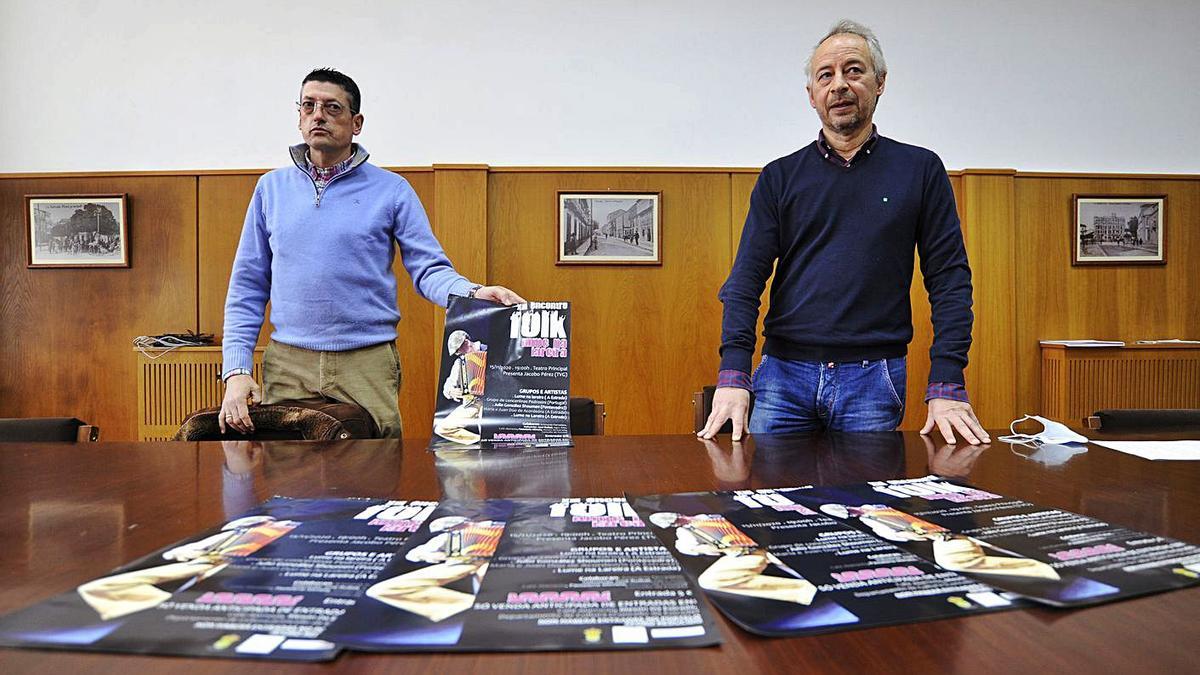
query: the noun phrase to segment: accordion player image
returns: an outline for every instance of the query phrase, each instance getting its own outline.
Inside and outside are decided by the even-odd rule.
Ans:
[[[220,532],[201,540],[173,548],[163,553],[162,558],[175,562],[117,574],[88,582],[78,587],[77,592],[105,621],[157,606],[165,601],[175,593],[186,589],[218,572],[229,564],[230,559],[249,556],[294,529],[299,523],[291,521],[278,520],[266,515],[244,517],[227,523]],[[175,586],[174,591],[165,591],[164,587]]]
[[[675,548],[684,555],[699,556],[712,556],[717,558],[698,578],[699,585],[706,590],[807,605],[811,604],[816,592],[815,586],[762,547],[723,516],[706,514],[688,516],[670,512],[658,512],[650,516],[651,523],[660,528],[676,528]],[[764,574],[771,567],[788,576],[779,576]]]
[[[483,412],[483,396],[485,391],[487,363],[487,345],[473,340],[467,332],[457,329],[449,335],[447,342],[447,353],[455,357],[449,375],[443,385],[442,394],[447,399],[459,402],[459,406],[446,416],[436,420],[434,430],[437,435],[453,442],[468,445],[480,442],[480,422]]]
[[[957,572],[1059,580],[1060,576],[1050,565],[1005,551],[968,536],[951,532],[945,528],[887,506],[877,505],[846,506],[839,504],[826,504],[819,507],[823,513],[840,519],[857,518],[879,536],[887,540],[899,542],[926,541],[931,542],[934,562],[945,569]],[[986,546],[1006,555],[990,555],[984,550]]]
[[[435,534],[428,541],[408,551],[405,557],[409,562],[426,562],[430,564],[377,583],[366,591],[367,596],[396,608],[420,615],[436,623],[471,608],[505,526],[505,522],[492,520],[472,520],[459,516],[446,516],[430,522],[429,531]]]

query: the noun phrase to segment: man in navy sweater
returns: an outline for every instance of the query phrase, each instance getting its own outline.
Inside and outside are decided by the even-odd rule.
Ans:
[[[807,92],[823,126],[816,142],[765,166],[756,184],[735,262],[719,296],[724,304],[720,372],[712,412],[699,436],[709,440],[730,419],[735,440],[749,433],[785,433],[824,429],[843,431],[891,431],[903,418],[906,383],[905,357],[912,334],[909,294],[915,245],[931,305],[934,332],[924,434],[937,427],[949,443],[958,435],[973,444],[990,442],[967,399],[964,382],[973,319],[970,274],[951,187],[940,159],[933,152],[879,136],[871,119],[884,88],[887,68],[878,42],[869,28],[842,20],[818,44],[809,60]],[[761,292],[773,272],[762,362],[751,378],[750,371]],[[751,390],[756,399],[750,416]]]
[[[420,295],[444,307],[451,295],[471,296],[511,305],[525,300],[507,288],[474,284],[456,272],[435,237],[416,193],[404,178],[368,163],[366,149],[351,141],[362,131],[361,94],[353,79],[333,69],[317,69],[304,77],[298,103],[300,132],[305,143],[291,147],[292,165],[269,172],[259,180],[249,206],[230,278],[225,310],[222,371],[226,386],[219,424],[247,434],[253,431],[248,404],[320,396],[365,407],[385,437],[402,435],[397,400],[400,383],[400,365],[394,343],[399,315],[392,264],[398,243],[403,263]],[[274,332],[263,358],[264,392],[250,375],[254,348],[269,299]]]

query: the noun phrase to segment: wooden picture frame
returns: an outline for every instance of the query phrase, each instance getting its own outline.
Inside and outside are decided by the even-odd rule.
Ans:
[[[25,195],[25,205],[27,268],[126,268],[130,266],[128,230],[128,204],[127,193],[115,194]]]
[[[1091,195],[1073,194],[1072,199],[1072,265],[1165,265],[1165,213],[1166,195]]]
[[[662,265],[661,192],[598,192],[558,191],[556,265]]]

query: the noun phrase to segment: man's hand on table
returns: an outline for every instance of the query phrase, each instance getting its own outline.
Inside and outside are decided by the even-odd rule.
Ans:
[[[927,436],[936,426],[947,443],[956,443],[955,430],[967,441],[973,445],[991,442],[990,437],[982,426],[969,403],[939,398],[931,398],[927,404],[928,408],[927,419],[920,433]]]
[[[703,429],[697,435],[698,439],[709,440],[716,436],[720,429],[727,420],[732,420],[733,425],[732,434],[732,440],[741,441],[745,436],[747,431],[750,400],[750,394],[748,390],[737,387],[718,387],[714,394],[712,410]]]

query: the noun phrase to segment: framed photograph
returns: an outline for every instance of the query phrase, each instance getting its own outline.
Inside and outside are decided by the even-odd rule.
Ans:
[[[1127,265],[1134,264],[1157,265],[1165,264],[1165,196],[1100,196],[1075,194],[1072,205],[1073,265]]]
[[[26,195],[25,200],[27,251],[27,266],[31,268],[69,267],[74,268],[107,267],[129,267],[129,247],[127,223],[127,194],[104,195]]]
[[[578,264],[661,265],[661,193],[596,193],[559,191],[558,196],[558,210],[557,265]]]

